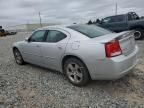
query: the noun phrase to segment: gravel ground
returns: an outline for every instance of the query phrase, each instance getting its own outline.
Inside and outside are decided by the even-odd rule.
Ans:
[[[17,35],[13,36],[1,37],[0,40],[0,108],[52,108],[50,107],[59,108],[97,108],[144,108],[144,50],[143,45],[144,47],[144,41],[137,41],[138,46],[139,44],[140,50],[139,57],[140,61],[133,71],[134,72],[118,80],[114,81],[92,81],[85,87],[76,87],[69,83],[65,77],[62,74],[39,67],[33,65],[27,64],[23,66],[20,66],[15,63],[11,48],[12,43],[23,39],[29,35],[26,33],[18,33]]]

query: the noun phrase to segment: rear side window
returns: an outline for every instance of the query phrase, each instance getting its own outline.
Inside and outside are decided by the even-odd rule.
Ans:
[[[48,33],[46,40],[46,42],[50,42],[55,43],[60,41],[67,37],[65,34],[59,31],[55,30],[49,30]]]
[[[86,36],[90,38],[93,38],[101,36],[112,33],[112,32],[102,28],[95,25],[73,25],[75,26],[71,26],[67,27],[69,28],[80,33],[85,35]]]

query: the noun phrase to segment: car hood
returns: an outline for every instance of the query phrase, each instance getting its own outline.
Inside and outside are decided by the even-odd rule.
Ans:
[[[16,46],[17,46],[21,44],[25,42],[24,41],[21,41],[13,43],[12,47],[13,45],[13,47]]]

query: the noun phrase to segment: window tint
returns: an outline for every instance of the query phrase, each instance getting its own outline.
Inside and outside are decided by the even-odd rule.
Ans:
[[[43,30],[39,30],[41,31],[37,31],[33,33],[30,39],[31,42],[43,42],[44,40],[45,31]]]
[[[95,25],[73,25],[75,26],[71,26],[67,27],[81,33],[90,38],[93,38],[101,36],[112,33],[113,32],[111,32],[107,30],[102,28]]]
[[[48,33],[46,40],[46,42],[58,42],[64,39],[65,37],[66,39],[66,35],[63,33],[59,31],[54,30],[50,30]]]
[[[125,19],[124,15],[117,15],[119,16],[115,16],[111,17],[111,22],[123,22]]]

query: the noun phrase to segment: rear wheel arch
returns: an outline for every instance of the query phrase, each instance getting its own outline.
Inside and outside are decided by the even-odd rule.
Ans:
[[[79,60],[84,63],[79,57],[72,55],[65,55],[62,60],[62,70],[64,67],[63,68],[64,64],[66,61],[67,60],[71,58],[75,58]]]
[[[89,72],[89,71],[86,65],[83,60],[79,57],[74,55],[65,55],[62,60],[62,70],[64,70],[64,64],[66,61],[67,60],[71,58],[74,58],[80,60],[84,65],[87,69],[88,71]],[[90,73],[89,74],[90,79],[91,78]]]
[[[78,86],[85,86],[91,79],[91,77],[87,67],[85,64],[79,57],[71,55],[68,55],[64,57],[63,62],[63,71],[70,83],[71,82],[73,85]]]

